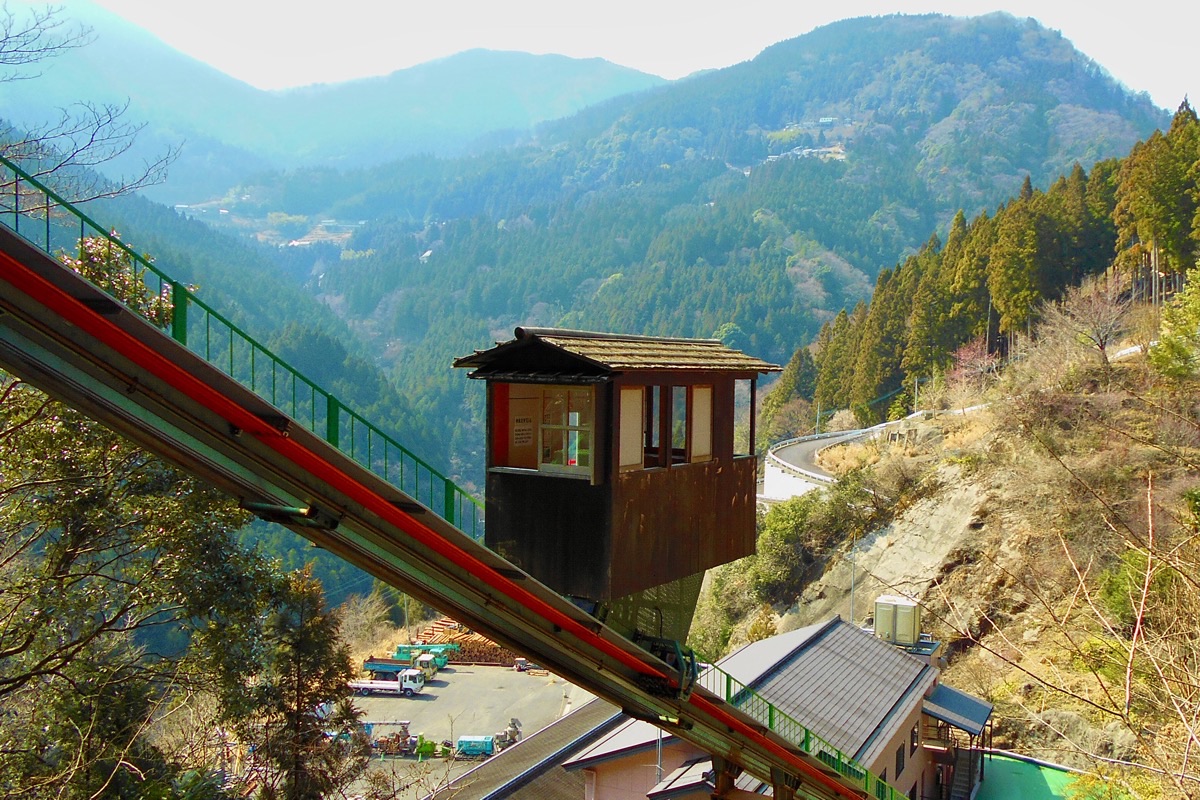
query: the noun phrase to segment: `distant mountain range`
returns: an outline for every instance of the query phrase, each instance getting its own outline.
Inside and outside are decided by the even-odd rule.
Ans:
[[[64,14],[93,29],[94,42],[42,65],[37,79],[0,84],[0,113],[17,125],[34,124],[55,117],[58,109],[80,101],[130,103],[127,119],[147,123],[132,159],[183,143],[182,156],[172,169],[171,185],[149,191],[149,196],[172,202],[195,202],[221,192],[248,172],[318,164],[337,167],[357,167],[382,163],[413,154],[460,155],[499,131],[525,132],[538,123],[565,116],[612,97],[661,85],[665,80],[599,59],[474,50],[376,78],[278,91],[261,91],[169,47],[151,34],[87,0],[67,0]]]
[[[515,325],[557,326],[669,336],[715,336],[768,361],[785,362],[842,309],[868,299],[879,275],[943,234],[959,209],[970,218],[1009,202],[1026,180],[1043,189],[1078,163],[1091,172],[1099,161],[1120,158],[1171,118],[1144,95],[1131,93],[1054,31],[1003,13],[968,19],[931,15],[847,19],[769,48],[751,61],[670,83],[598,61],[475,51],[382,78],[283,92],[261,92],[182,55],[81,0],[69,6],[97,31],[97,42],[56,62],[37,80],[0,85],[0,109],[20,122],[74,101],[131,100],[131,117],[149,123],[141,144],[151,150],[186,139],[184,156],[152,198],[178,204],[220,198],[220,203],[179,213],[139,198],[127,198],[95,216],[187,282],[292,363],[333,385],[340,396],[455,477],[480,486],[484,435],[481,388],[450,367],[453,359],[510,336]]]
[[[945,232],[956,213],[989,213],[1018,194],[1026,180],[1043,189],[1078,164],[1090,172],[1098,161],[1119,158],[1171,118],[1145,95],[1131,93],[1055,31],[1002,13],[973,18],[924,15],[847,19],[769,48],[751,61],[589,107],[571,117],[539,125],[534,137],[466,159],[415,159],[343,172],[313,169],[255,177],[230,194],[227,220],[262,231],[272,213],[299,217],[314,228],[327,219],[361,222],[339,255],[312,250],[309,287],[370,341],[377,356],[401,380],[415,403],[445,417],[427,424],[434,430],[456,430],[471,400],[465,383],[444,374],[452,358],[509,335],[516,324],[676,336],[728,335],[735,346],[782,364],[840,310],[868,298],[879,275]]]

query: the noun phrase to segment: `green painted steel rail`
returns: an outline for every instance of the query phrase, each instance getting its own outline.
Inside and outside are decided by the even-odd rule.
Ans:
[[[484,505],[394,439],[295,369],[198,297],[185,284],[177,280],[12,161],[0,155],[0,222],[54,258],[77,249],[85,238],[103,239],[128,256],[134,269],[150,291],[167,301],[173,311],[160,329],[352,459],[389,482],[478,541],[483,537]]]
[[[846,781],[853,784],[877,800],[907,800],[908,796],[874,775],[858,762],[776,707],[750,687],[714,665],[708,664],[702,667],[696,685],[714,694],[799,748],[805,753],[816,758],[838,773]]]

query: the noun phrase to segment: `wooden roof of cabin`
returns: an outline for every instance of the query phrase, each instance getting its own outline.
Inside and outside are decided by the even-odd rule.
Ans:
[[[780,371],[780,367],[729,347],[719,340],[653,337],[545,328],[527,328],[517,327],[514,339],[456,360],[453,366],[474,368],[473,378],[512,378],[533,377],[584,380],[601,380],[615,373],[634,372],[723,372],[749,377],[760,373]]]

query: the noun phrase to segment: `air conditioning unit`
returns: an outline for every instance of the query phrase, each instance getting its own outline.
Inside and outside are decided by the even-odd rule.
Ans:
[[[921,629],[920,606],[912,599],[895,595],[882,595],[875,601],[875,636],[893,644],[911,645],[918,643]]]

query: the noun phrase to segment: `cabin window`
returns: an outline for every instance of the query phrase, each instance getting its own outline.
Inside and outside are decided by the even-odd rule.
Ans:
[[[671,397],[671,464],[685,463],[687,459],[688,425],[688,390],[686,386],[676,386],[670,387]]]
[[[544,386],[520,384],[496,384],[493,396],[494,429],[492,466],[526,469],[591,478],[593,474],[594,452],[594,389],[589,386]]]
[[[645,451],[644,460],[644,466],[648,468],[665,465],[660,462],[662,412],[664,387],[658,386],[648,386],[645,391],[644,418]]]
[[[540,471],[574,473],[590,477],[592,472],[593,436],[594,423],[593,394],[591,387],[568,387],[548,386],[542,388],[542,410],[540,428],[540,455],[539,467]]]
[[[707,461],[713,459],[713,389],[711,385],[693,386],[648,385],[621,387],[619,416],[620,470],[625,471]]]
[[[645,457],[643,449],[645,389],[641,387],[622,387],[620,393],[619,467],[621,471],[641,469]]]

